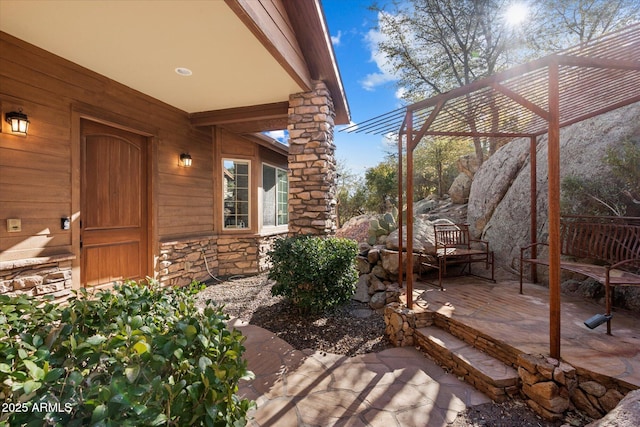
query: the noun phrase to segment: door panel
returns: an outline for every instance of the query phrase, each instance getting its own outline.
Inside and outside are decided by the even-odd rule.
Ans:
[[[128,279],[140,279],[146,277],[147,243],[147,206],[146,157],[147,142],[145,137],[96,123],[85,121],[82,127],[82,191],[81,198],[82,284],[86,287],[105,285]]]

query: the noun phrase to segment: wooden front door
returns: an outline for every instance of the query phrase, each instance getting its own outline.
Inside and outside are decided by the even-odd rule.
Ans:
[[[81,224],[81,279],[83,287],[92,287],[110,284],[128,279],[140,279],[148,276],[147,265],[148,244],[147,238],[147,139],[140,135],[88,121],[82,121]]]

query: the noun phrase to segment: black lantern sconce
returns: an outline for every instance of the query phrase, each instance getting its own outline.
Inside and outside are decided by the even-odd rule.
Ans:
[[[5,114],[5,120],[10,124],[11,128],[11,132],[21,135],[26,136],[28,132],[29,123],[28,116],[22,112],[22,109],[17,112],[10,112]]]
[[[179,162],[180,166],[187,167],[191,167],[192,165],[192,157],[187,153],[183,153],[180,155]]]

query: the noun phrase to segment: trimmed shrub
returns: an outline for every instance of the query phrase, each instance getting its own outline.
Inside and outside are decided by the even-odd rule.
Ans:
[[[267,277],[276,281],[271,291],[273,295],[287,296],[302,312],[321,311],[334,306],[346,303],[354,293],[358,275],[355,266],[355,258],[357,254],[357,243],[351,240],[343,238],[301,235],[284,238],[276,241],[273,248],[268,254],[272,267]]]
[[[170,425],[242,426],[246,424],[246,414],[254,403],[236,396],[239,380],[253,378],[242,357],[244,337],[237,330],[229,331],[225,323],[228,318],[220,309],[208,305],[201,313],[196,309],[194,296],[201,287],[196,285],[180,289],[163,289],[154,283],[148,286],[131,282],[107,291],[101,291],[90,298],[85,290],[80,290],[65,308],[23,296],[16,297],[0,296],[0,392],[7,410],[0,417],[0,425],[129,426]]]

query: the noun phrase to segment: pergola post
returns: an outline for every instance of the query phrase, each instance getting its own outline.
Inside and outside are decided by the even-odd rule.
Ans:
[[[531,136],[530,139],[530,214],[531,218],[530,225],[530,244],[535,245],[537,242],[537,157],[536,144],[537,140],[536,136]],[[537,269],[536,264],[531,263],[531,267],[532,279],[533,283],[537,283]],[[537,256],[537,246],[533,246],[531,248],[531,257],[535,259]]]
[[[549,281],[550,327],[550,357],[560,359],[560,232],[560,141],[559,128],[560,120],[559,97],[559,65],[557,61],[552,61],[549,65],[548,93],[549,111],[548,146],[548,205]]]
[[[407,183],[406,187],[407,211],[407,239],[406,246],[407,258],[406,275],[407,287],[406,291],[407,295],[407,305],[408,309],[412,309],[413,303],[413,185],[413,151],[415,147],[413,132],[413,112],[408,109],[407,116]],[[399,233],[399,241],[403,238],[401,233]],[[402,252],[400,258],[402,264]]]
[[[398,137],[398,214],[398,267],[398,281],[400,288],[403,288],[403,238],[402,240],[403,222],[402,208],[403,204],[403,137],[407,136],[401,132]]]

